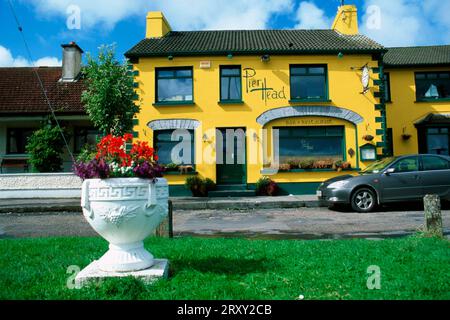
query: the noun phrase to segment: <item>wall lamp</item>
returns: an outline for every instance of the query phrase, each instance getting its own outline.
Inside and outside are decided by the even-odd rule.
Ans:
[[[271,59],[270,55],[268,54],[263,55],[261,57],[261,61],[265,63],[268,63]]]

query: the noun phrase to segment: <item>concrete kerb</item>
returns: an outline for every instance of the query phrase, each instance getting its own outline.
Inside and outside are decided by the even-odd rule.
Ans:
[[[300,208],[305,207],[310,208],[319,207],[319,202],[314,200],[314,196],[287,196],[285,197],[265,197],[243,198],[171,198],[174,207],[174,211],[193,210],[243,210],[266,209],[279,209]],[[25,199],[3,200],[0,206],[0,213],[6,214],[11,213],[61,212],[81,212],[80,199],[75,198],[69,199]]]

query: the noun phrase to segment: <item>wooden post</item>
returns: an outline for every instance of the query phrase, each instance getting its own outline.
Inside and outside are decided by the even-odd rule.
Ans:
[[[425,223],[426,231],[430,234],[439,236],[443,237],[443,228],[442,223],[441,206],[440,197],[437,195],[426,195],[424,198],[424,205]]]
[[[164,237],[173,238],[173,205],[171,200],[169,200],[168,203],[168,214],[167,218],[163,221],[157,229],[156,232],[156,236],[159,237]]]

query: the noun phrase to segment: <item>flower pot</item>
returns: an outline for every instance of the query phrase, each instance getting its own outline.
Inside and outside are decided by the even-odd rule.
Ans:
[[[143,247],[143,240],[153,233],[168,214],[168,199],[169,191],[166,179],[158,178],[155,182],[149,179],[131,178],[115,178],[113,179],[89,179],[84,181],[82,188],[81,204],[85,218],[94,230],[109,242],[109,250],[99,259],[98,263],[100,270],[108,272],[128,272],[142,270],[149,268],[154,264],[153,256]]]
[[[410,139],[411,137],[411,135],[409,134],[402,134],[402,139],[405,140],[405,141]]]

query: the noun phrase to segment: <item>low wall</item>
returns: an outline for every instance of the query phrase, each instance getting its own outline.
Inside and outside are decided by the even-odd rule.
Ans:
[[[82,179],[71,173],[58,173],[54,174],[6,174],[0,175],[0,199],[14,199],[59,198],[80,198],[81,194]]]

